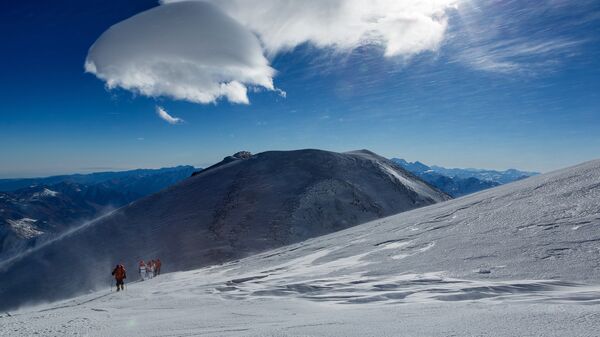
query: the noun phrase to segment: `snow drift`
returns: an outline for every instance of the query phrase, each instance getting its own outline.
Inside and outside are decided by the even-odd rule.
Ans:
[[[58,299],[80,292],[107,286],[111,280],[109,271],[118,262],[124,263],[129,270],[129,281],[137,278],[135,267],[139,260],[160,257],[164,264],[164,270],[184,270],[241,258],[251,254],[325,234],[389,215],[442,201],[449,198],[391,162],[368,151],[361,151],[343,154],[316,150],[301,150],[285,152],[267,152],[251,156],[229,157],[221,163],[202,171],[179,184],[123,208],[104,218],[84,226],[66,236],[19,257],[0,264],[0,277],[2,281],[0,308],[10,308],[27,302]]]

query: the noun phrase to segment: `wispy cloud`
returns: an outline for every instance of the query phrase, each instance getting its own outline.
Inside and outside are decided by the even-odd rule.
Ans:
[[[258,35],[268,55],[273,56],[292,49],[304,43],[309,43],[320,48],[332,48],[339,51],[349,51],[367,44],[378,44],[384,48],[386,57],[409,56],[425,51],[436,50],[443,39],[447,24],[446,19],[446,11],[454,7],[460,0],[318,0],[301,1],[273,0],[249,1],[245,0],[207,0],[221,8],[229,15]],[[161,0],[165,3],[179,2],[183,0]]]
[[[503,73],[528,72],[535,72],[543,70],[548,70],[559,63],[559,60],[577,54],[577,48],[586,41],[582,40],[571,40],[562,38],[531,40],[524,38],[492,42],[469,47],[464,50],[459,56],[464,62],[466,62],[476,69]]]
[[[579,55],[584,44],[591,41],[589,37],[580,34],[584,25],[589,24],[596,19],[584,10],[582,3],[575,4],[559,0],[542,0],[538,2],[523,2],[515,1],[476,3],[463,2],[457,15],[451,19],[452,24],[449,42],[452,58],[479,70],[501,73],[510,73],[533,74],[552,71],[560,66],[566,59]]]
[[[183,119],[171,116],[165,109],[159,106],[156,106],[155,111],[156,109],[156,114],[162,119],[168,123],[174,125],[183,123],[184,121]]]

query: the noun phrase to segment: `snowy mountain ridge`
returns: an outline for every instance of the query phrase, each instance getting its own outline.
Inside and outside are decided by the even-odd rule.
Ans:
[[[504,170],[498,170],[474,168],[448,168],[437,165],[427,165],[419,161],[409,162],[400,158],[392,158],[391,160],[406,169],[414,173],[418,173],[433,172],[444,175],[451,178],[460,178],[464,179],[469,178],[475,178],[481,180],[493,182],[500,184],[504,184],[540,174],[539,172],[525,171],[512,168]]]
[[[459,197],[504,184],[540,174],[537,172],[529,172],[513,169],[509,169],[502,171],[468,168],[464,169],[458,168],[450,168],[450,169],[435,165],[429,166],[419,161],[411,162],[398,158],[393,158],[392,161],[440,190],[454,197]]]

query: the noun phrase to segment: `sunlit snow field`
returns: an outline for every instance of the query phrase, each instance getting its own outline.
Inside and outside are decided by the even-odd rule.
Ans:
[[[293,263],[295,267],[285,262],[273,270],[261,270],[254,274],[236,275],[233,271],[234,265],[164,275],[151,280],[129,284],[126,291],[119,293],[107,290],[66,301],[32,308],[1,317],[0,336],[64,335],[75,336],[371,336],[477,335],[506,336],[596,336],[599,318],[600,288],[553,281],[536,281],[526,280],[507,282],[467,281],[443,277],[442,273],[368,277],[352,273],[342,277],[325,277],[329,272],[348,267],[353,259],[345,259],[341,265],[316,262],[320,253]],[[314,278],[299,275],[304,270],[313,273]]]

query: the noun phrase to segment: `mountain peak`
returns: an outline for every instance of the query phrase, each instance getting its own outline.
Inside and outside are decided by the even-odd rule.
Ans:
[[[170,270],[184,270],[237,259],[257,252],[345,229],[365,222],[449,199],[449,197],[384,158],[370,152],[340,153],[309,149],[294,151],[270,151],[252,155],[244,152],[230,156],[223,161],[170,188],[140,200],[23,256],[15,261],[0,266],[0,277],[7,292],[0,291],[3,302],[0,307],[17,305],[25,300],[55,299],[97,287],[105,261],[121,261],[131,267],[139,256],[160,256],[161,260],[169,261]],[[71,279],[63,268],[86,270],[78,280]],[[22,268],[38,270],[39,277],[29,278],[22,272]],[[141,240],[127,240],[138,237],[143,232]],[[49,287],[54,288],[53,292],[43,291]],[[68,266],[58,261],[71,261]],[[14,275],[8,280],[7,274]]]
[[[252,153],[248,151],[240,151],[233,154],[234,159],[235,158],[242,159],[247,159],[251,157],[252,157]]]

